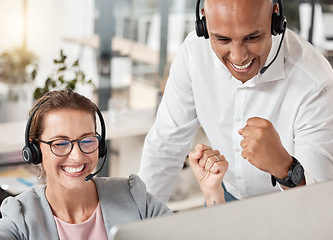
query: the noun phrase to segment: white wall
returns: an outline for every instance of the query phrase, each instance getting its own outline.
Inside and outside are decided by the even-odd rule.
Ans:
[[[94,31],[94,16],[95,12],[94,5],[94,0],[27,0],[27,48],[35,53],[39,58],[39,63],[40,67],[36,82],[40,83],[44,81],[52,68],[54,58],[58,57],[60,49],[63,49],[65,54],[73,61],[78,57],[80,48],[77,44],[69,43],[64,41],[64,37],[78,37],[91,36]],[[5,49],[20,46],[22,43],[23,29],[23,15],[22,6],[23,0],[0,0],[0,49]],[[91,78],[97,82],[97,72],[94,51],[89,48],[84,48],[81,61],[81,66],[89,78]],[[88,90],[85,94],[89,94]]]

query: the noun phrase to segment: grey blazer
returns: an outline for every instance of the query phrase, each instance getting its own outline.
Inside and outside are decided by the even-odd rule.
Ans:
[[[142,180],[137,175],[132,175],[128,178],[98,178],[96,177],[92,179],[96,185],[106,230],[109,238],[109,231],[111,227],[119,224],[162,215],[171,213],[171,210],[166,207],[166,205],[146,191],[146,187]],[[3,217],[0,220],[0,240],[15,239],[51,239],[57,240],[59,239],[55,221],[54,220],[52,212],[45,196],[45,185],[34,187],[27,191],[15,197],[9,197],[5,199],[1,205],[1,212]]]

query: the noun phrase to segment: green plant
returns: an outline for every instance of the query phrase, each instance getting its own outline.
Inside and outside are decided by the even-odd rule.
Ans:
[[[37,59],[35,55],[31,52],[23,48],[18,48],[10,50],[4,51],[0,53],[0,81],[5,83],[9,85],[19,84],[31,82],[35,79],[36,73]],[[28,70],[31,66],[30,71]]]
[[[61,89],[70,88],[75,90],[77,83],[86,84],[90,85],[95,87],[91,79],[87,80],[84,72],[80,68],[79,64],[79,60],[74,61],[72,64],[68,63],[66,54],[65,56],[62,49],[60,52],[60,58],[53,60],[55,67],[54,71],[48,76],[43,87],[37,87],[34,92],[34,99],[38,99],[44,94],[48,92],[53,89]]]

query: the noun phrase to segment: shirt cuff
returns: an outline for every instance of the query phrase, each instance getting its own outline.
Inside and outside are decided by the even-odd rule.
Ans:
[[[277,185],[281,191],[285,191],[282,187],[278,181],[277,184]]]

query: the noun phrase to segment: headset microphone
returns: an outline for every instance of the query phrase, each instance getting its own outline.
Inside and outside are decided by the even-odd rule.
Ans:
[[[85,177],[85,181],[91,180],[93,177],[101,171],[105,163],[107,155],[107,149],[105,149],[105,153],[101,167],[94,173],[90,174],[89,175]]]
[[[284,37],[286,29],[286,23],[287,23],[285,20],[284,24],[284,28],[281,39],[279,45],[278,49],[276,53],[276,54],[273,59],[267,66],[263,67],[260,71],[261,74],[264,74],[266,71],[272,64],[276,59],[278,55],[283,42]]]

